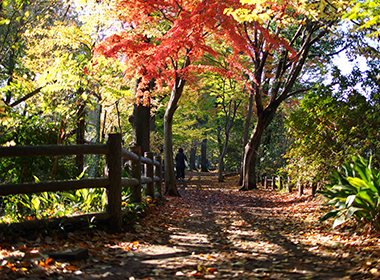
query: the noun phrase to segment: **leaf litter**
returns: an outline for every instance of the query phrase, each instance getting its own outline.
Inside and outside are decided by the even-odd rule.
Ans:
[[[380,240],[378,235],[366,233],[359,233],[350,227],[333,230],[329,222],[319,222],[318,218],[324,213],[321,204],[321,198],[312,198],[308,192],[300,198],[297,193],[288,193],[259,188],[253,191],[239,192],[236,183],[237,177],[229,177],[221,184],[214,173],[189,173],[185,185],[179,187],[182,197],[166,197],[165,201],[149,209],[146,216],[139,220],[132,229],[119,234],[111,234],[99,229],[80,229],[66,234],[58,233],[53,230],[37,233],[27,237],[14,236],[0,233],[0,279],[126,279],[130,280],[145,279],[246,279],[375,279],[380,277]],[[70,254],[81,249],[86,249],[86,257],[68,260],[52,258],[48,253],[52,251]]]

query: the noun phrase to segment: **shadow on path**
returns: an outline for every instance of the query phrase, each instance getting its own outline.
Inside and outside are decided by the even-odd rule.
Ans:
[[[131,280],[146,279],[368,279],[372,275],[358,274],[351,276],[349,271],[352,264],[343,249],[325,244],[309,242],[304,237],[305,233],[315,229],[315,224],[306,220],[295,220],[286,213],[289,206],[294,206],[306,201],[306,198],[281,201],[275,193],[271,196],[259,191],[247,192],[238,192],[238,187],[234,185],[236,178],[229,178],[225,183],[218,183],[215,174],[188,173],[186,183],[179,188],[181,198],[167,197],[166,203],[161,207],[156,209],[140,223],[140,228],[134,234],[135,239],[144,240],[136,251],[123,250],[119,245],[123,240],[114,241],[115,245],[91,250],[88,259],[69,264],[66,273],[56,273],[53,269],[47,279],[127,279]],[[21,277],[39,279],[37,272],[21,275],[9,274],[7,279],[16,279]],[[76,266],[82,269],[70,271],[69,266]],[[15,262],[3,256],[2,261]],[[125,239],[130,238],[130,234],[126,232]]]

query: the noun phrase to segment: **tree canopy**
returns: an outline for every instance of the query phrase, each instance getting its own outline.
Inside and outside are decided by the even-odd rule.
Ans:
[[[133,132],[128,119],[135,104],[152,107],[151,116],[155,123],[155,151],[164,153],[168,194],[178,195],[173,168],[173,149],[188,143],[192,147],[207,139],[211,149],[209,156],[222,174],[225,161],[228,170],[242,169],[242,189],[249,189],[255,186],[254,162],[258,163],[256,172],[262,173],[274,161],[273,172],[282,167],[283,160],[276,160],[284,150],[270,139],[272,134],[283,139],[283,118],[288,118],[289,138],[282,142],[294,141],[288,153],[294,164],[300,160],[299,154],[313,149],[301,144],[303,132],[314,119],[303,107],[311,108],[315,104],[325,104],[329,99],[337,108],[335,117],[347,121],[348,112],[355,112],[350,101],[359,104],[360,110],[377,111],[378,93],[378,68],[376,42],[378,19],[376,2],[370,1],[298,1],[294,0],[254,1],[130,1],[107,1],[39,2],[7,1],[2,5],[0,25],[1,38],[0,61],[2,86],[0,108],[3,142],[19,144],[21,140],[11,142],[19,126],[26,130],[26,123],[48,128],[59,135],[57,144],[90,142],[82,134],[90,133],[94,112],[96,111],[96,138],[102,141],[101,132],[114,131],[123,132],[123,138],[130,146]],[[365,54],[368,61],[368,70],[365,77],[354,71],[353,78],[339,76],[332,72],[334,84],[327,86],[329,70],[333,69],[331,57],[349,47],[359,50],[352,55]],[[351,154],[360,153],[364,138],[359,141],[348,124],[341,132],[341,141],[349,143],[348,139],[353,141]],[[352,87],[358,94],[349,93],[345,90],[335,93],[333,88],[357,77],[362,83]],[[349,36],[340,28],[342,18],[350,20],[355,31]],[[299,102],[301,119],[296,119],[289,108]],[[337,156],[333,160],[335,166],[344,159]],[[41,115],[46,116],[44,124],[38,122]],[[327,128],[323,121],[316,131]],[[338,146],[334,146],[334,154],[341,154]],[[233,126],[234,121],[238,123],[244,130]],[[314,145],[319,152],[323,146]],[[315,166],[321,176],[325,173]],[[363,127],[363,132],[372,127]]]

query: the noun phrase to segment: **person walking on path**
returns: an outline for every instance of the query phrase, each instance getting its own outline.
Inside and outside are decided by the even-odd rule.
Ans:
[[[185,154],[183,153],[183,149],[181,148],[179,148],[179,150],[175,158],[176,162],[176,166],[177,178],[181,183],[183,183],[185,176],[185,168],[187,165],[187,158]]]

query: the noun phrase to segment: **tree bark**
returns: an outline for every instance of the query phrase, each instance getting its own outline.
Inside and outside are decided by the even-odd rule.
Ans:
[[[133,138],[133,142],[135,146],[140,146],[142,154],[150,151],[150,138],[151,116],[151,106],[144,106],[141,101],[139,104],[134,104],[134,108],[133,113],[129,118],[129,122],[131,123],[132,129]],[[155,79],[152,79],[148,86],[142,91],[152,91],[154,87],[155,83]],[[135,97],[137,93],[137,89],[141,79],[135,79]]]
[[[237,111],[241,103],[241,101],[237,102],[238,101],[230,101],[229,105],[228,106],[228,110],[225,110],[226,113],[225,118],[225,139],[223,147],[221,154],[219,158],[218,179],[219,182],[221,182],[225,179],[223,178],[224,164],[224,158],[227,152],[230,134],[232,128],[236,117]]]
[[[193,145],[190,151],[190,166],[191,170],[197,170],[196,165],[196,147],[193,142]]]
[[[133,141],[134,146],[140,146],[143,155],[146,152],[150,151],[150,106],[144,106],[140,103],[141,104],[134,104],[134,108],[132,116],[128,117],[132,127]]]
[[[267,125],[273,118],[277,108],[278,107],[272,106],[265,109],[265,110],[257,114],[257,121],[254,129],[251,135],[249,142],[245,147],[245,155],[243,159],[242,167],[243,171],[243,179],[242,186],[240,190],[248,190],[256,188],[256,179],[251,169],[255,159],[258,153],[258,149],[260,144],[260,140]]]
[[[229,135],[228,134],[228,138],[226,135],[226,139],[223,145],[223,147],[221,153],[219,157],[218,166],[218,180],[219,182],[223,182],[224,180],[223,174],[224,168],[224,158],[226,154],[227,150],[228,139]]]
[[[86,143],[85,142],[85,104],[81,104],[78,109],[77,116],[77,124],[76,141],[77,145]],[[77,173],[78,177],[83,171],[84,165],[84,156],[82,155],[77,155],[76,157],[77,169]],[[83,93],[83,89],[78,90],[78,95],[80,95]]]
[[[201,172],[208,172],[207,163],[207,139],[203,139],[201,143]]]
[[[247,116],[245,120],[244,130],[243,139],[243,144],[244,150],[243,148],[242,158],[244,158],[246,150],[245,149],[246,146],[248,142],[249,132],[250,123],[252,118],[253,110],[253,95],[254,94],[250,93],[249,98],[249,102],[248,107]],[[240,169],[240,178],[239,176],[238,186],[242,186],[243,180],[243,164]]]
[[[172,137],[173,139],[172,133],[173,117],[176,110],[178,102],[183,92],[185,80],[176,73],[175,76],[175,82],[172,89],[170,98],[164,117],[164,155],[165,177],[165,195],[172,196],[180,196],[178,191],[176,182],[175,178],[174,165],[173,154]],[[186,67],[190,64],[190,59],[187,55],[183,64],[182,69]]]

